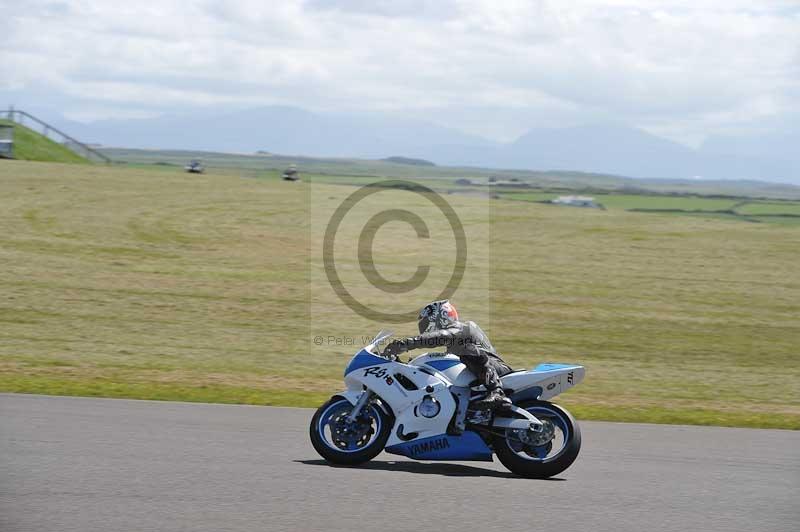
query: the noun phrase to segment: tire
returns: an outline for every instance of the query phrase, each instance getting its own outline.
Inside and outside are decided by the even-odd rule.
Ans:
[[[580,429],[577,423],[568,411],[554,404],[544,401],[528,401],[517,405],[529,411],[543,421],[549,421],[553,426],[555,431],[561,430],[563,441],[553,453],[554,440],[538,447],[528,446],[514,439],[509,440],[510,429],[506,431],[504,436],[494,435],[492,439],[494,450],[502,464],[512,472],[522,477],[539,479],[548,478],[559,474],[568,468],[575,460],[579,453],[581,445],[581,436]],[[520,447],[517,451],[512,447]]]
[[[388,439],[392,426],[392,418],[375,404],[369,404],[358,418],[363,422],[358,426],[364,426],[365,418],[363,413],[367,413],[370,426],[369,439],[362,446],[356,445],[354,449],[346,449],[336,444],[332,428],[329,423],[339,417],[352,410],[352,404],[346,399],[340,396],[334,396],[317,410],[312,418],[309,429],[310,438],[313,446],[317,453],[328,462],[339,465],[355,465],[369,461],[382,451]],[[331,429],[331,435],[326,434],[326,428]]]

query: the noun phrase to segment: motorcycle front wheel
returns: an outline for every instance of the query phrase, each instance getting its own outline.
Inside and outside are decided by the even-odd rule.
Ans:
[[[545,424],[542,433],[535,433],[525,430],[506,429],[503,435],[494,435],[493,440],[494,450],[502,464],[515,474],[529,478],[548,478],[559,474],[568,468],[577,457],[581,446],[581,433],[577,423],[568,411],[554,404],[544,401],[530,401],[517,405],[531,413]]]
[[[392,425],[391,417],[376,405],[370,404],[363,408],[357,419],[351,423],[346,419],[354,407],[346,398],[334,396],[317,410],[311,421],[309,429],[311,442],[314,448],[325,460],[338,465],[356,465],[371,460],[382,451],[388,439]]]

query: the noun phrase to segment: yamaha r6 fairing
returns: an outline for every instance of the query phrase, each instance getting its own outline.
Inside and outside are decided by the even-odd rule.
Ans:
[[[470,408],[470,403],[486,394],[482,386],[478,386],[475,377],[455,355],[440,353],[426,353],[402,364],[398,357],[384,357],[377,347],[393,333],[381,331],[370,344],[354,355],[344,373],[347,390],[334,396],[317,410],[310,424],[310,435],[313,446],[322,457],[335,464],[353,465],[368,461],[384,450],[419,460],[492,461],[494,453],[511,472],[530,478],[546,478],[559,474],[571,465],[579,453],[581,442],[580,429],[570,413],[548,400],[584,380],[585,368],[579,365],[541,364],[531,370],[517,370],[502,377],[502,386],[514,405],[493,413]]]

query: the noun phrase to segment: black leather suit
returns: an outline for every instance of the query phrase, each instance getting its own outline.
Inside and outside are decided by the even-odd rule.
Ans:
[[[495,389],[501,385],[500,377],[512,371],[499,357],[484,331],[475,323],[471,321],[466,322],[454,321],[446,328],[423,333],[419,336],[408,338],[402,342],[407,350],[426,348],[446,347],[447,352],[457,355],[468,368],[489,391]]]

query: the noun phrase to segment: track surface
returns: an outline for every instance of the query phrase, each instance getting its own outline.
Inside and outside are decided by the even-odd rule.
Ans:
[[[513,478],[500,464],[415,462],[384,454],[363,468],[333,468],[320,461],[308,442],[307,425],[313,411],[303,409],[236,406],[0,394],[0,529],[4,532],[131,531],[398,530],[490,530],[737,531],[796,530],[800,519],[800,432],[582,422],[584,447],[576,463],[557,480],[542,481]]]

